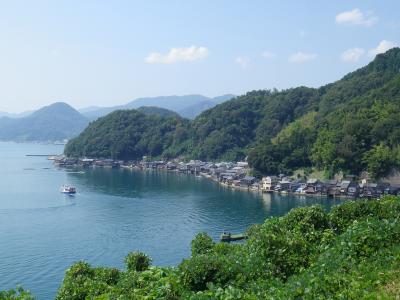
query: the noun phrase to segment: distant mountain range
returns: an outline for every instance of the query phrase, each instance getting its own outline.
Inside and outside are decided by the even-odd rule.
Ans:
[[[25,141],[59,141],[77,136],[88,124],[89,120],[69,105],[61,102],[58,102],[42,108],[32,113],[25,117],[16,118],[4,117],[0,118],[0,140]]]
[[[93,106],[79,110],[84,116],[90,120],[94,120],[98,118],[106,115],[114,111],[123,109],[136,109],[140,107],[147,106],[157,107],[167,109],[175,112],[185,118],[193,119],[202,112],[235,97],[234,95],[230,94],[214,97],[216,98],[211,98],[201,95],[168,96],[138,98],[124,105],[109,107],[99,107]]]
[[[33,111],[27,111],[20,113],[11,113],[0,111],[0,119],[1,117],[16,118],[20,118],[25,117],[33,113]]]
[[[203,111],[213,107],[234,97],[233,95],[225,95],[214,98],[210,98],[200,95],[187,95],[185,96],[169,96],[149,98],[139,98],[125,105],[110,107],[98,107],[94,106],[82,109],[78,111],[66,103],[58,102],[35,111],[29,111],[18,114],[12,114],[4,112],[0,112],[0,140],[15,141],[58,141],[67,140],[76,136],[82,132],[91,121],[117,110],[126,110],[135,109],[148,116],[153,115],[164,117],[180,117],[193,118]]]

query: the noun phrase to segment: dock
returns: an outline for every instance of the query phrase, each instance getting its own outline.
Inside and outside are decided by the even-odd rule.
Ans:
[[[247,235],[242,233],[240,234],[233,234],[225,232],[223,232],[220,237],[220,241],[223,242],[228,242],[228,243],[233,241],[237,241],[247,239]]]
[[[51,154],[26,154],[27,157],[54,157],[59,156],[61,155]]]

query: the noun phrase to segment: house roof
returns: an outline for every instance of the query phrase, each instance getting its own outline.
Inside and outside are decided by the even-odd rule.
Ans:
[[[313,178],[311,178],[307,180],[307,183],[310,184],[314,184],[318,182],[320,180]]]
[[[344,181],[342,181],[341,184],[341,188],[348,188],[349,184],[350,186],[350,181],[346,180]]]

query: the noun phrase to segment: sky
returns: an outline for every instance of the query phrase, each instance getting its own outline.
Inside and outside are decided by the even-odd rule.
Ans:
[[[365,65],[377,54],[400,44],[400,0],[376,1],[317,1],[289,0],[269,1],[265,0],[234,1],[230,0],[176,1],[172,0],[144,1],[38,0],[34,1],[0,0],[0,110],[15,113],[39,108],[57,101],[64,101],[77,108],[92,106],[109,106],[127,103],[135,98],[166,95],[201,94],[212,97],[227,93],[239,95],[255,89],[284,89],[301,85],[317,87],[339,79],[347,73]]]

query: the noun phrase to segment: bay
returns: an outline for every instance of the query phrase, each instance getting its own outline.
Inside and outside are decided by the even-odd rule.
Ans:
[[[226,230],[236,233],[245,231],[248,226],[263,222],[267,217],[283,215],[294,207],[320,204],[329,209],[341,201],[330,199],[272,195],[230,190],[204,178],[160,171],[137,171],[114,169],[88,169],[81,172],[56,169],[45,157],[33,157],[26,154],[58,154],[63,152],[63,146],[50,145],[6,143],[0,144],[0,290],[12,288],[19,284],[28,289],[39,299],[53,299],[62,281],[66,269],[76,261],[84,260],[95,266],[111,266],[123,269],[123,259],[129,251],[140,250],[151,256],[155,265],[168,266],[176,265],[190,255],[190,242],[197,233],[205,231],[217,241],[221,231]],[[59,187],[63,184],[71,184],[77,188],[78,193],[73,197],[60,194]]]

